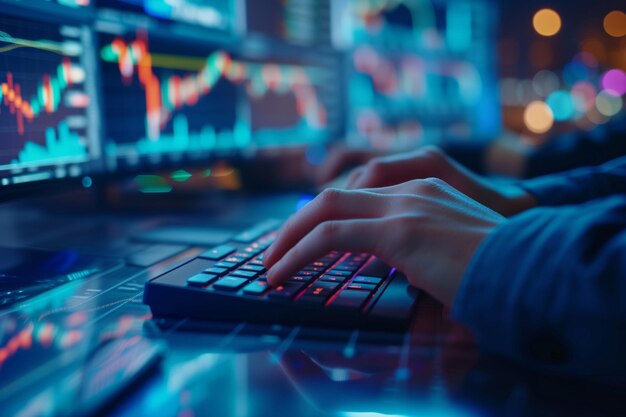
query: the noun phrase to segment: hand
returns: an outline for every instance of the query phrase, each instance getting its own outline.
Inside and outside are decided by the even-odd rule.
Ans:
[[[352,189],[383,187],[401,183],[414,179],[433,177],[439,178],[473,199],[505,216],[511,216],[532,207],[537,204],[533,197],[520,187],[513,186],[497,188],[480,177],[474,174],[447,156],[440,149],[433,147],[423,147],[416,151],[402,154],[373,158],[365,165],[354,170],[348,179],[347,188]]]
[[[505,220],[501,215],[467,197],[440,179],[431,178],[423,180],[415,180],[386,188],[345,191],[330,189],[323,192],[286,222],[273,245],[265,252],[264,263],[268,270],[268,280],[271,286],[277,286],[295,274],[303,267],[333,250],[348,252],[364,252],[373,254],[405,274],[412,284],[423,289],[448,306],[452,304],[462,277],[476,249],[493,228]]]
[[[319,185],[323,185],[333,180],[346,170],[355,166],[364,164],[374,157],[383,156],[382,152],[370,149],[356,149],[343,146],[337,146],[330,150],[327,158],[324,162],[318,169],[316,175],[316,181]]]

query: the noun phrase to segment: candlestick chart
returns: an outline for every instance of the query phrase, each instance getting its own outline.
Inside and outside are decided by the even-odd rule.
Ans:
[[[89,158],[89,147],[87,136],[87,110],[90,100],[85,88],[86,74],[82,60],[81,29],[77,27],[59,26],[22,19],[11,18],[0,14],[0,130],[3,139],[0,148],[0,170],[14,172],[27,168],[31,170],[39,167],[86,162]]]
[[[176,46],[163,40],[155,41],[142,32],[129,36],[103,35],[100,52],[103,68],[105,115],[107,123],[107,154],[111,157],[124,157],[129,161],[148,156],[152,160],[173,155],[201,156],[210,152],[247,148],[252,145],[285,144],[316,139],[325,134],[327,122],[326,112],[313,85],[316,71],[300,66],[248,61],[236,58],[224,50],[185,46],[185,55],[178,54]]]

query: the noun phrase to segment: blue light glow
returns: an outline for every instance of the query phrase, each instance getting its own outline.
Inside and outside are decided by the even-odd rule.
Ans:
[[[550,94],[546,99],[546,103],[550,108],[556,121],[563,121],[568,120],[574,117],[575,113],[575,107],[574,102],[570,93],[561,89]]]

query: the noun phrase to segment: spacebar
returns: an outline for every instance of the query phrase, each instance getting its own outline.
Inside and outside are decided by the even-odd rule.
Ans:
[[[417,290],[411,287],[407,279],[402,274],[396,274],[384,291],[370,312],[370,315],[401,320],[406,320],[410,318],[417,295]]]

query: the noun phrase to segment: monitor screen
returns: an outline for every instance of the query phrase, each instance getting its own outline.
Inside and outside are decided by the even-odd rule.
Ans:
[[[56,23],[52,20],[44,21],[0,13],[0,130],[2,137],[0,144],[0,185],[5,186],[55,178],[78,177],[88,171],[92,161],[99,160],[100,148],[97,142],[97,117],[93,103],[93,62],[89,59],[88,46],[92,42],[90,29],[82,24]]]
[[[178,0],[174,1],[168,0],[95,0],[96,6],[101,10],[116,10],[133,13],[156,19],[195,25],[202,27],[224,31],[232,31],[235,25],[234,0]]]
[[[331,1],[175,0],[46,0],[17,3],[0,11],[0,128],[4,136],[0,148],[0,183],[4,186],[55,178],[78,177],[93,172],[124,172],[125,168],[159,167],[207,162],[216,157],[252,157],[262,148],[313,147],[346,137],[350,143],[388,149],[411,147],[424,143],[440,143],[447,138],[491,136],[499,127],[493,44],[495,20],[490,0],[343,0]]]
[[[434,0],[351,0],[342,10],[341,38],[348,47],[348,138],[355,144],[387,149],[404,149],[422,144],[439,144],[449,139],[491,137],[498,133],[500,126],[498,95],[495,70],[495,8],[490,0]]]
[[[289,43],[312,46],[330,46],[332,42],[332,2],[339,3],[344,0],[298,0],[294,1],[276,0],[245,0],[246,12],[246,34],[259,35]]]
[[[247,47],[245,43],[238,47],[189,36],[164,35],[133,27],[107,24],[99,28],[98,53],[100,64],[104,125],[104,147],[108,165],[115,169],[125,167],[198,160],[203,161],[210,157],[249,154],[262,147],[299,145],[324,142],[339,134],[341,114],[336,86],[339,63],[331,54],[327,57],[314,53],[299,53],[292,55],[270,48]]]

